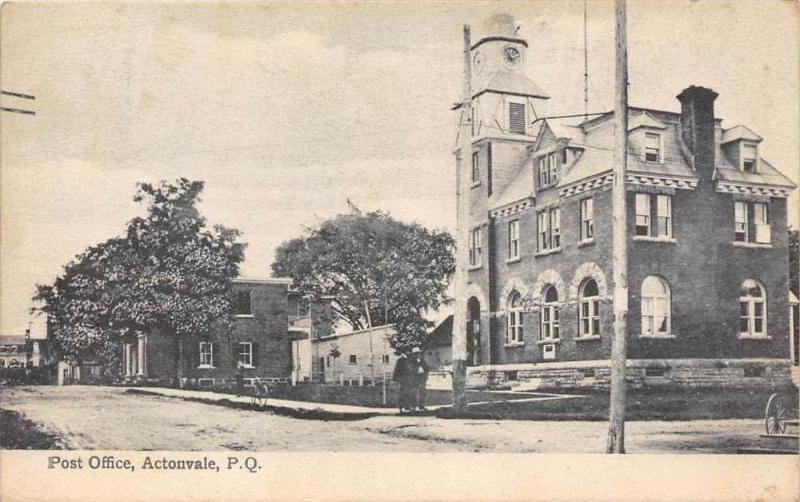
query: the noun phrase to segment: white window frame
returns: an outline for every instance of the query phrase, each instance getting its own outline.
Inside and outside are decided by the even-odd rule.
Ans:
[[[509,295],[507,302],[507,319],[506,344],[521,344],[525,341],[523,339],[524,327],[524,320],[523,307],[520,293],[514,289]]]
[[[593,212],[593,197],[591,197],[580,200],[580,217],[581,221],[580,236],[582,242],[591,241],[594,237]]]
[[[655,236],[659,238],[672,238],[672,197],[669,195],[658,194],[656,197],[656,227]],[[663,226],[664,233],[662,233],[662,224]]]
[[[538,189],[543,189],[550,186],[550,171],[548,163],[549,161],[549,156],[545,154],[541,156],[536,159],[537,165],[537,171]]]
[[[358,365],[358,355],[356,354],[349,354],[348,361],[348,365],[353,366]]]
[[[550,249],[550,244],[549,239],[550,233],[549,226],[550,220],[548,211],[544,210],[537,213],[537,236],[538,250],[541,252]]]
[[[600,308],[600,302],[599,289],[596,280],[590,278],[584,281],[580,288],[579,313],[579,337],[583,338],[600,336],[601,327],[599,314]],[[591,280],[598,289],[598,295],[586,296],[584,293],[586,287]]]
[[[199,368],[214,368],[213,342],[201,341],[199,344]]]
[[[754,238],[754,242],[760,244],[767,244],[771,243],[771,229],[769,221],[769,207],[767,203],[754,202],[752,204],[753,210]]]
[[[474,151],[472,154],[471,177],[471,181],[472,185],[480,183],[479,155],[479,151]]]
[[[519,218],[508,222],[508,260],[516,260],[520,258],[520,237],[519,233],[520,223]]]
[[[480,227],[476,227],[470,231],[469,242],[469,266],[472,268],[476,268],[482,266],[482,254],[481,231]]]
[[[650,275],[643,280],[641,288],[641,331],[640,336],[645,337],[671,337],[671,289],[669,283],[664,279],[658,276]],[[665,294],[645,295],[645,289],[648,281],[657,281],[664,288]],[[658,329],[661,323],[658,321],[662,321],[665,327],[664,331]]]
[[[757,173],[758,171],[758,145],[753,143],[745,142],[740,142],[740,169],[742,172]],[[748,171],[745,170],[745,165],[748,160],[752,160],[752,170]],[[753,154],[752,158],[744,156],[746,151],[752,149]]]
[[[237,358],[237,362],[241,367],[250,368],[254,368],[253,361],[253,342],[238,342]]]
[[[748,207],[748,203],[743,201],[734,201],[734,242],[749,242],[749,230]],[[742,238],[738,238],[740,234]]]
[[[552,152],[548,154],[548,165],[549,177],[548,175],[550,185],[557,184],[559,176],[558,166],[558,162],[556,152]]]
[[[650,237],[652,234],[651,213],[650,202],[650,194],[642,193],[635,193],[635,210],[636,218],[635,227],[636,225],[635,234],[638,237]],[[646,234],[639,233],[639,228],[646,228]]]
[[[556,340],[560,339],[560,326],[559,303],[558,292],[554,285],[546,285],[542,292],[542,305],[540,319],[540,340]],[[547,301],[546,297],[551,288],[556,294],[556,301]]]
[[[759,281],[748,279],[742,283],[739,300],[740,304],[739,317],[740,315],[740,337],[745,338],[767,338],[767,301],[766,290]],[[743,294],[744,290],[748,290],[752,287],[757,287],[760,291],[760,297],[750,295],[749,293]],[[746,319],[747,331],[741,331],[741,321]],[[761,330],[756,330],[756,320],[761,319]],[[761,315],[756,315],[756,307],[761,306]],[[744,317],[742,310],[743,306],[746,311]]]
[[[550,223],[549,227],[550,231],[550,249],[560,249],[561,245],[560,235],[560,208],[556,207],[550,209],[549,214]]]
[[[649,132],[645,132],[644,157],[645,162],[661,163],[662,158],[661,152],[662,150],[662,136],[660,133],[647,131]],[[655,138],[657,145],[655,148],[649,145],[649,141],[651,138]],[[651,153],[655,153],[656,158],[655,160],[651,160],[646,157]]]

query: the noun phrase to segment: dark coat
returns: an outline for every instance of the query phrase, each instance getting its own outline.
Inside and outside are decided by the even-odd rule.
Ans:
[[[429,371],[429,367],[427,364],[423,355],[421,354],[415,356],[410,359],[410,363],[413,383],[417,386],[424,386],[427,380]]]
[[[411,384],[413,375],[412,370],[412,361],[404,355],[401,355],[396,362],[393,374],[393,380],[397,383],[404,386]]]

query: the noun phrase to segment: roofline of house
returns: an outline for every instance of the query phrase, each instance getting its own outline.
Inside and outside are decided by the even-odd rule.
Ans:
[[[389,328],[394,328],[395,324],[391,323],[392,324],[376,326],[369,328],[344,333],[328,335],[317,338],[316,340],[321,341],[328,340],[332,340],[353,335],[366,333],[371,331],[384,330],[388,331]]]
[[[520,38],[503,36],[488,36],[482,38],[477,42],[471,46],[470,50],[474,50],[482,44],[494,41],[503,41],[522,44],[523,46],[527,48],[528,44],[526,40]]]

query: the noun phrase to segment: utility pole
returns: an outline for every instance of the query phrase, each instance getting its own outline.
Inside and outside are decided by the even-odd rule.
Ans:
[[[616,28],[615,32],[616,58],[613,159],[612,212],[613,292],[614,327],[612,346],[610,403],[607,453],[624,453],[625,385],[627,323],[628,307],[627,268],[627,221],[626,198],[628,110],[627,97],[627,82],[626,0],[616,0],[615,5]]]
[[[454,307],[453,337],[452,348],[453,353],[452,368],[453,408],[456,413],[463,413],[467,407],[465,397],[467,344],[466,321],[467,316],[465,299],[466,283],[468,227],[468,188],[464,186],[467,178],[464,173],[467,164],[470,160],[472,111],[471,106],[471,58],[470,25],[464,25],[464,50],[463,99],[461,111],[459,160],[456,164],[457,229],[456,242],[456,265],[454,291],[455,302]]]

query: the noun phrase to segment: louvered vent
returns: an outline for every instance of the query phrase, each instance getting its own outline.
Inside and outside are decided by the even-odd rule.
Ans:
[[[525,119],[525,105],[517,103],[509,103],[509,132],[517,134],[526,134]]]

